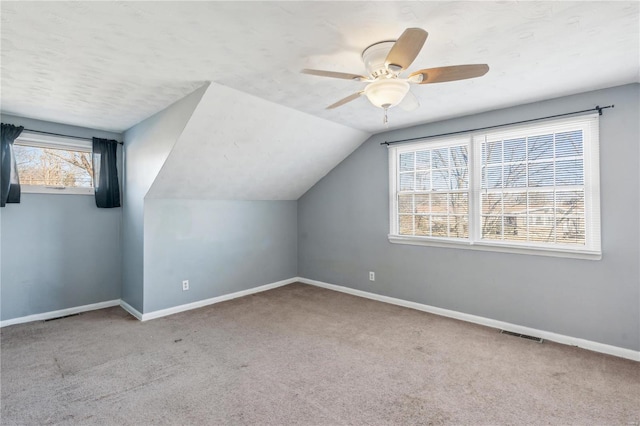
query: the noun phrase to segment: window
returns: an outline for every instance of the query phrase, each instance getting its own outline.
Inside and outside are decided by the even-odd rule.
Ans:
[[[93,170],[91,154],[92,146],[90,141],[79,140],[55,136],[42,135],[25,131],[14,141],[14,149],[22,193],[65,193],[93,195]]]
[[[399,172],[398,177],[399,186],[398,197],[398,228],[400,235],[410,235],[432,237],[469,238],[468,220],[469,198],[468,142],[453,141],[433,144],[418,150],[399,152],[398,157]]]
[[[426,245],[452,246],[479,249],[590,258],[601,258],[600,237],[598,115],[564,119],[390,147],[390,192],[391,222],[389,238],[391,242]]]

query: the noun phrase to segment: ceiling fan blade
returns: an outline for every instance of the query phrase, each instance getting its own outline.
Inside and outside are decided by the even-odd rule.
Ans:
[[[395,43],[389,52],[385,61],[385,63],[389,69],[395,72],[408,68],[418,55],[424,44],[427,38],[428,34],[426,31],[420,28],[407,28]]]
[[[310,69],[302,69],[300,73],[319,76],[351,80],[362,81],[369,79],[365,76],[353,74],[338,72],[320,70]]]
[[[405,111],[410,112],[415,110],[419,108],[420,104],[416,96],[410,91],[405,95],[405,97],[397,106],[401,109]]]
[[[356,99],[360,97],[364,92],[365,91],[361,91],[353,94],[347,97],[342,99],[335,103],[325,108],[328,109],[333,109],[343,105]]]
[[[420,70],[412,73],[409,77],[409,81],[414,81],[421,84],[435,83],[453,81],[474,78],[485,75],[489,69],[488,65],[484,64],[470,64],[468,65],[462,65],[442,67],[433,68]],[[423,76],[421,82],[411,78],[419,75]]]

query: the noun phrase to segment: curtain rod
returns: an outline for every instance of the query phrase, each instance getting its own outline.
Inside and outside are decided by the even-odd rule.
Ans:
[[[82,140],[92,141],[92,138],[82,137],[78,136],[68,135],[58,133],[36,130],[24,128],[25,131],[33,132],[36,133],[62,137],[75,139]],[[116,142],[119,144],[123,145],[123,142]]]
[[[490,126],[464,130],[427,136],[417,137],[399,140],[381,142],[380,145],[388,145],[426,139],[443,136],[453,135],[462,133],[466,133],[506,126],[554,118],[588,112],[598,111],[599,115],[602,115],[602,109],[612,108],[616,105],[612,105],[601,107],[599,106],[589,109],[560,114],[526,120],[509,123]]]

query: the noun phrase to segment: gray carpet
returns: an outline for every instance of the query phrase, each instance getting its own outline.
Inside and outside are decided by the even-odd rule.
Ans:
[[[91,312],[59,320],[10,326],[1,330],[1,420],[3,425],[24,424],[253,424],[264,425],[513,424],[631,425],[640,422],[640,363],[547,342],[541,344],[502,334],[496,330],[310,286],[296,284],[141,324],[118,307]]]

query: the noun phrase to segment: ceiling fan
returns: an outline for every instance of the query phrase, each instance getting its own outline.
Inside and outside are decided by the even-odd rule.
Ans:
[[[364,89],[334,103],[325,109],[334,109],[365,95],[373,105],[385,110],[384,122],[387,123],[387,110],[392,107],[397,106],[408,111],[415,110],[419,105],[417,98],[410,91],[410,84],[428,84],[468,79],[482,76],[488,72],[489,68],[487,64],[474,64],[450,66],[424,69],[410,73],[406,78],[400,76],[413,62],[421,50],[429,34],[421,28],[407,28],[396,41],[392,40],[378,42],[371,45],[362,52],[362,58],[369,75],[365,76],[356,74],[310,69],[300,70],[304,74],[360,81],[368,83]]]

